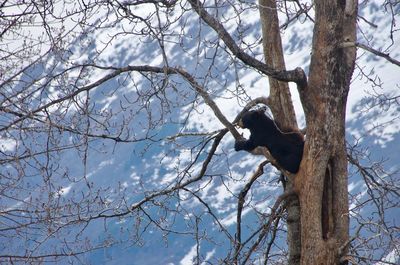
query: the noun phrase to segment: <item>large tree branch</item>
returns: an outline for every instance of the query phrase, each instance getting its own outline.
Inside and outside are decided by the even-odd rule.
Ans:
[[[276,70],[270,67],[266,64],[254,58],[246,53],[238,46],[230,35],[220,22],[215,18],[211,15],[203,8],[198,0],[188,0],[188,1],[192,7],[198,14],[204,22],[205,22],[218,33],[218,35],[221,39],[226,45],[232,53],[234,55],[243,62],[248,65],[258,70],[263,73],[280,81],[294,82],[301,88],[307,86],[307,81],[306,76],[303,70],[299,67],[293,70],[285,71],[287,70]]]
[[[263,40],[263,50],[266,63],[276,69],[282,70],[286,69],[279,25],[278,10],[276,0],[258,0],[259,4],[260,17]],[[276,121],[279,125],[281,129],[285,128],[298,129],[297,123],[289,86],[287,82],[281,82],[269,76],[270,93],[269,96],[271,103],[270,109]],[[300,221],[300,206],[297,196],[292,196],[286,203],[285,209],[290,220],[286,222],[287,228],[288,259],[288,263],[292,265],[296,265],[300,264],[301,248]],[[294,186],[294,178],[289,176],[286,183],[282,181],[285,192],[291,192]],[[301,10],[301,4],[297,2]],[[265,253],[269,253],[268,247]],[[267,256],[264,261],[267,262]]]
[[[286,69],[279,26],[279,22],[276,1],[274,0],[259,0],[260,22],[262,31],[264,56],[266,64],[275,69],[284,71]],[[272,113],[275,121],[279,124],[280,128],[293,128],[297,129],[297,123],[288,83],[279,81],[270,76],[269,78],[269,97],[271,102],[270,107]]]
[[[234,124],[238,122],[245,112],[246,112],[252,107],[260,103],[267,105],[270,103],[268,98],[262,97],[257,98],[249,102],[232,122],[228,121],[217,105],[204,88],[197,82],[193,76],[181,68],[171,67],[159,67],[147,65],[135,66],[128,66],[119,68],[115,67],[106,67],[88,64],[83,67],[94,67],[100,69],[112,71],[103,77],[88,85],[78,88],[74,92],[54,100],[26,113],[13,113],[17,118],[6,126],[0,128],[0,132],[5,131],[17,124],[27,119],[36,119],[35,115],[39,113],[44,112],[56,104],[60,104],[65,101],[70,100],[82,93],[89,91],[101,85],[107,81],[118,76],[119,75],[127,72],[154,73],[169,75],[178,75],[185,79],[203,99],[206,104],[210,107],[220,122],[224,125],[226,129],[220,131],[226,133],[228,130],[236,140],[242,139],[242,135],[235,128]],[[274,161],[271,155],[265,149],[260,147],[250,152],[255,155],[265,155],[270,161]],[[12,110],[0,108],[1,111],[10,113]],[[103,138],[110,138],[108,137],[100,136]],[[95,135],[89,135],[90,138]],[[120,138],[116,138],[120,142]]]
[[[105,70],[112,70],[112,72],[99,79],[93,83],[79,88],[72,93],[51,101],[27,113],[18,115],[16,119],[6,126],[0,128],[0,132],[5,131],[15,125],[29,118],[33,118],[34,115],[48,109],[52,106],[73,98],[84,92],[89,91],[99,86],[109,80],[123,73],[135,71],[138,72],[160,73],[161,74],[172,75],[176,74],[182,76],[195,90],[203,99],[207,105],[211,108],[216,116],[223,125],[231,132],[235,139],[241,138],[241,136],[235,128],[233,124],[227,120],[215,102],[199,83],[195,79],[191,74],[180,68],[168,67],[159,67],[146,65],[140,66],[128,66],[119,68],[111,67],[103,67],[95,65],[84,65],[99,68]],[[4,109],[0,109],[0,111],[5,111]]]

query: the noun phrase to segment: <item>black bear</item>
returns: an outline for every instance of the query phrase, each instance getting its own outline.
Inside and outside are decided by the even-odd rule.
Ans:
[[[235,146],[235,150],[238,151],[243,150],[250,151],[254,149],[258,146],[263,146],[267,147],[270,153],[275,159],[281,167],[292,173],[297,173],[302,158],[304,143],[303,137],[301,136],[299,132],[283,132],[276,126],[275,122],[265,115],[263,110],[253,110],[244,114],[238,124],[240,127],[249,129],[251,133],[249,140],[244,140],[236,141]]]

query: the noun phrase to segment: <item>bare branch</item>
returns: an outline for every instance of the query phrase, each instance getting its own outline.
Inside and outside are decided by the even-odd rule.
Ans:
[[[233,260],[234,264],[236,264],[240,251],[242,247],[241,236],[241,222],[243,206],[245,202],[245,198],[248,192],[253,184],[257,179],[259,177],[264,173],[263,167],[270,161],[266,160],[259,165],[257,169],[252,176],[250,180],[240,192],[238,198],[237,212],[236,235],[235,246],[236,244]]]
[[[388,53],[384,53],[370,47],[360,43],[356,43],[356,46],[363,49],[368,51],[378,56],[383,58],[392,63],[398,66],[400,66],[400,61],[397,60],[391,57],[390,57]]]
[[[260,232],[258,238],[248,251],[242,264],[245,265],[250,258],[250,257],[264,238],[266,234],[270,231],[270,228],[273,222],[277,217],[279,214],[283,212],[283,207],[279,208],[285,200],[291,196],[295,196],[295,193],[291,191],[290,192],[286,192],[280,195],[276,200],[272,208],[267,222],[263,225],[261,229],[257,231],[246,240],[243,244],[244,245],[252,238],[258,233]]]
[[[295,82],[300,88],[304,88],[307,84],[306,76],[303,70],[299,67],[294,70],[288,71],[283,71],[275,70],[271,68],[263,62],[257,60],[246,53],[238,46],[230,35],[219,21],[212,16],[200,5],[200,1],[196,0],[188,0],[192,7],[205,22],[218,33],[218,35],[221,39],[227,46],[232,53],[234,55],[246,64],[269,76],[270,76],[280,81]]]
[[[391,57],[390,57],[389,53],[384,53],[366,45],[362,44],[358,42],[355,43],[351,42],[346,42],[342,44],[343,49],[344,48],[349,47],[353,47],[355,46],[363,49],[380,57],[381,57],[395,65],[400,66],[400,61],[397,60]]]

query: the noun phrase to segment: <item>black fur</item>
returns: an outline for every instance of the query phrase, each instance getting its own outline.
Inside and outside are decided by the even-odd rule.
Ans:
[[[238,151],[243,150],[250,151],[254,149],[258,146],[265,146],[281,167],[292,173],[297,173],[302,158],[304,143],[302,136],[297,132],[283,132],[279,130],[273,120],[266,116],[263,111],[257,110],[255,111],[250,111],[244,114],[239,124],[241,127],[249,129],[251,133],[249,140],[236,141],[235,146],[235,150]]]

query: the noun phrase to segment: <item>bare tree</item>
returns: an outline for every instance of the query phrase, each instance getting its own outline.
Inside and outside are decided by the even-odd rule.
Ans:
[[[103,0],[85,1],[6,1],[0,2],[0,113],[0,164],[0,261],[12,263],[70,262],[84,263],[132,257],[123,253],[126,248],[145,248],[151,235],[156,234],[171,250],[182,248],[188,239],[195,245],[190,262],[217,264],[396,264],[399,260],[399,227],[395,217],[398,213],[400,192],[398,168],[390,168],[384,159],[374,157],[368,149],[368,140],[391,126],[399,128],[399,107],[398,78],[392,82],[398,89],[387,88],[382,78],[374,70],[376,59],[383,65],[400,66],[396,52],[398,33],[395,22],[400,12],[397,1],[369,2],[347,1],[200,1],[148,0],[126,1]],[[248,110],[261,106],[267,106],[279,130],[299,131],[305,135],[305,143],[300,170],[295,174],[283,170],[266,147],[259,147],[249,154],[233,152],[234,142],[244,138],[235,125]],[[346,136],[346,116],[349,93],[363,82],[367,83],[365,98],[355,105],[359,117],[351,120],[368,122],[382,116],[382,121],[367,127],[369,131]],[[140,256],[151,264],[177,261],[166,254],[161,257]],[[374,38],[369,31],[381,26],[374,18],[382,21],[387,39]],[[302,58],[296,66],[287,59],[290,53]],[[385,142],[398,141],[399,134],[395,131]],[[293,102],[298,99],[301,109],[296,113]],[[173,237],[175,246],[168,240]]]

